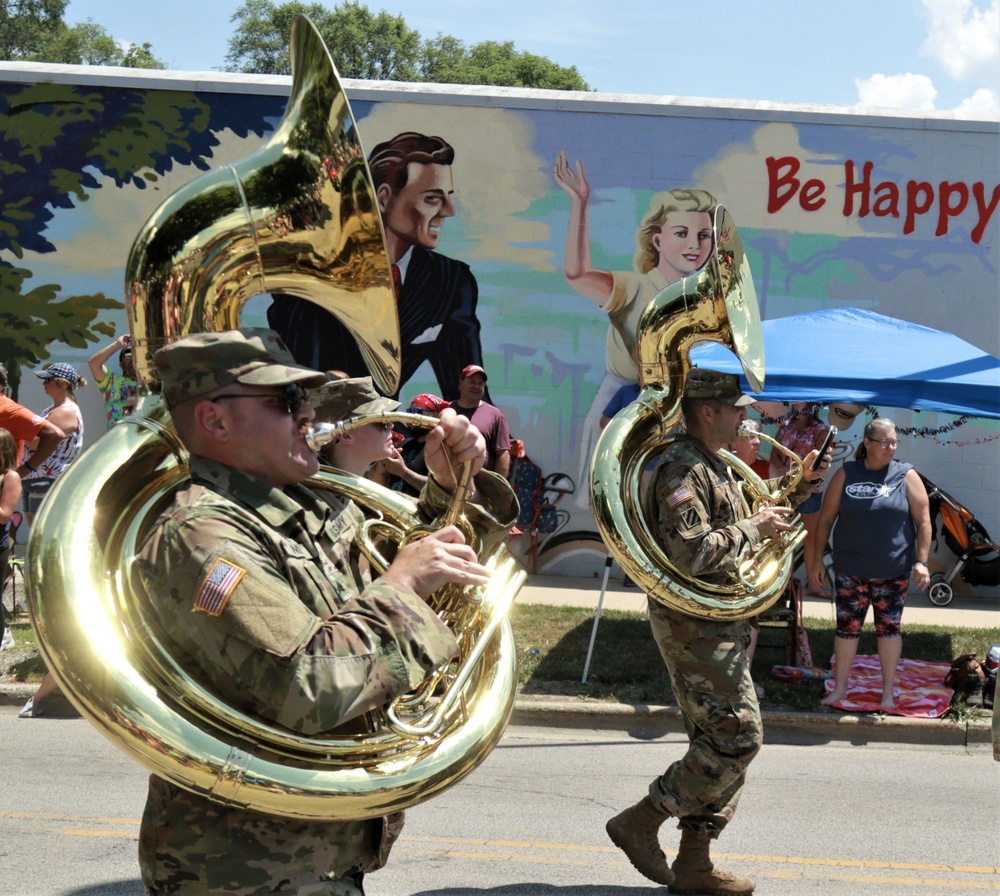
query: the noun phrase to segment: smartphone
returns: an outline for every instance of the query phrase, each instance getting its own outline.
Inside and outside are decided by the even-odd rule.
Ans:
[[[819,454],[810,467],[811,471],[817,471],[821,468],[822,460],[832,445],[838,433],[838,428],[831,425],[819,450]]]

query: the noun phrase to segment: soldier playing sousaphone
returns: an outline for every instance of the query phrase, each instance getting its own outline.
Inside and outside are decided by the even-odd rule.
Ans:
[[[720,620],[687,615],[651,598],[649,604],[651,624],[690,738],[686,754],[652,782],[647,796],[606,823],[608,834],[640,873],[680,894],[750,894],[754,888],[753,881],[714,867],[709,855],[710,842],[718,836],[735,814],[747,767],[762,745],[762,723],[746,650],[749,640],[749,620]],[[646,511],[655,538],[681,572],[710,584],[731,581],[741,561],[765,539],[789,529],[790,507],[768,506],[748,516],[733,469],[719,456],[719,450],[733,443],[753,397],[742,394],[738,376],[696,368],[688,374],[681,406],[687,432],[670,442],[655,470]],[[802,480],[790,496],[793,505],[806,498],[831,461],[826,456],[817,471],[808,469],[819,454],[815,449],[805,460]],[[677,859],[669,866],[657,838],[660,826],[669,818],[677,818],[681,836]]]
[[[181,666],[229,704],[304,736],[365,728],[368,712],[409,691],[456,653],[457,640],[424,599],[445,584],[484,585],[490,576],[458,528],[449,525],[402,547],[384,574],[371,582],[350,547],[362,513],[350,501],[328,502],[302,484],[320,468],[305,434],[316,413],[305,390],[327,383],[326,375],[298,365],[273,330],[243,329],[189,336],[159,350],[154,357],[165,402],[190,457],[190,483],[180,490],[141,546],[136,563],[135,590],[150,607]],[[217,802],[153,775],[139,835],[142,881],[151,895],[237,893],[250,896],[278,893],[361,894],[364,873],[382,866],[402,823],[402,815],[345,821],[280,817]],[[426,461],[431,474],[420,500],[420,511],[433,519],[449,504],[458,468],[471,462],[477,501],[467,517],[479,534],[504,535],[516,518],[516,500],[505,480],[482,470],[486,448],[480,433],[465,419],[446,409],[427,438]]]

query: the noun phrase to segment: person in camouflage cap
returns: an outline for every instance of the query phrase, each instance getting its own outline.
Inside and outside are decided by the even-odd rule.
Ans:
[[[365,732],[375,724],[371,710],[406,692],[455,654],[456,639],[423,599],[448,582],[482,585],[489,576],[456,527],[446,527],[401,549],[384,575],[374,581],[355,563],[352,536],[362,514],[346,497],[327,501],[301,483],[320,468],[303,435],[316,416],[306,389],[326,382],[326,375],[297,365],[272,331],[246,329],[187,337],[158,351],[153,358],[177,432],[190,453],[190,477],[139,548],[132,575],[135,591],[178,663],[223,703],[304,736]],[[213,801],[153,775],[140,830],[139,857],[143,882],[150,896],[309,894],[313,896],[360,896],[364,873],[382,866],[402,824],[402,814],[371,820],[324,822],[277,817]],[[423,519],[435,519],[448,504],[456,484],[451,463],[471,462],[479,472],[486,452],[482,436],[462,418],[445,414],[431,437],[433,476],[418,505]],[[476,473],[477,504],[467,515],[488,546],[501,542],[518,513],[508,484],[487,472]]]
[[[679,894],[751,894],[753,881],[714,867],[709,855],[709,845],[732,819],[742,791],[746,769],[762,744],[761,718],[746,651],[750,638],[748,620],[722,621],[687,615],[648,599],[651,628],[666,665],[689,739],[687,753],[651,783],[647,797],[607,822],[607,833],[641,874]],[[681,405],[687,431],[669,443],[658,462],[644,508],[656,539],[681,572],[713,584],[731,584],[737,565],[765,539],[791,527],[783,518],[792,511],[784,507],[766,508],[750,515],[731,467],[717,453],[735,440],[752,398],[742,393],[738,376],[696,368],[688,373]],[[669,818],[677,818],[681,836],[677,859],[670,867],[657,839],[659,827]],[[822,472],[807,470],[818,452],[805,457],[806,472],[792,502],[805,500]]]
[[[400,402],[382,396],[376,391],[371,377],[333,379],[314,391],[313,399],[317,420],[335,423],[362,416],[383,414],[399,409]],[[393,426],[390,422],[374,421],[348,430],[324,447],[320,454],[323,461],[339,469],[364,476],[372,464],[392,456],[394,451]]]

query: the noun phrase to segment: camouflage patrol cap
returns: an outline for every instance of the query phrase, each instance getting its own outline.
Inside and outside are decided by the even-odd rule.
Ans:
[[[685,397],[697,399],[714,399],[734,407],[743,407],[751,404],[755,401],[752,396],[747,395],[742,392],[738,376],[712,370],[696,368],[691,370],[688,374],[685,386]]]
[[[314,391],[311,398],[316,414],[316,420],[323,422],[337,422],[353,416],[384,413],[396,410],[400,407],[400,402],[382,396],[376,391],[371,377],[331,379]]]
[[[252,386],[285,386],[295,382],[309,389],[321,385],[328,379],[323,373],[298,365],[276,332],[266,328],[244,328],[219,332],[194,334],[163,347],[154,354],[153,361],[159,373],[165,402],[168,408],[234,383]]]

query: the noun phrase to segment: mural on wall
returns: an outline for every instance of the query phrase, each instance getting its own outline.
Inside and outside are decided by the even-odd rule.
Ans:
[[[564,151],[555,160],[554,179],[570,197],[571,205],[564,260],[565,279],[573,289],[596,303],[609,317],[606,354],[606,372],[582,427],[577,481],[585,484],[602,417],[622,388],[638,381],[637,333],[640,316],[652,298],[670,284],[699,270],[707,261],[712,248],[712,212],[717,204],[713,196],[705,190],[675,189],[655,194],[636,234],[636,250],[631,271],[609,271],[596,268],[592,265],[588,213],[590,190],[583,163],[579,161],[572,168]],[[586,489],[580,489],[578,504],[586,504]]]
[[[374,147],[368,159],[384,229],[397,299],[402,351],[401,390],[424,363],[429,363],[436,376],[438,394],[449,401],[457,399],[460,372],[468,363],[482,365],[477,283],[468,265],[436,251],[445,221],[456,214],[451,166],[455,155],[453,147],[440,137],[405,131]],[[270,325],[281,334],[299,362],[320,370],[340,370],[352,376],[364,376],[368,372],[355,340],[337,318],[307,300],[277,293],[266,315]]]
[[[704,233],[701,203],[716,200],[731,210],[747,251],[764,319],[851,305],[954,333],[993,354],[1000,354],[1000,306],[996,301],[1000,188],[994,180],[997,132],[989,123],[924,122],[875,116],[597,103],[492,95],[394,92],[360,86],[350,101],[373,169],[392,262],[401,262],[400,304],[404,351],[403,401],[425,391],[453,398],[462,366],[479,363],[490,373],[491,397],[542,472],[538,500],[554,509],[538,552],[541,566],[555,572],[590,571],[579,559],[604,556],[587,504],[585,471],[602,412],[618,387],[635,379],[633,317],[646,293],[700,265]],[[0,68],[0,203],[0,360],[35,369],[53,352],[81,366],[97,341],[125,327],[119,303],[128,249],[143,222],[166,195],[204,170],[249,156],[280,118],[285,98],[261,93],[212,92],[4,82]],[[994,423],[973,421],[962,431],[962,449],[914,439],[909,458],[971,505],[1000,496]],[[271,319],[308,364],[353,371],[359,356],[340,328],[303,302],[263,297],[247,307],[244,323],[261,326]],[[679,220],[688,241],[675,254],[667,241]],[[921,424],[947,423],[951,417],[924,412]],[[1000,528],[989,509],[975,508],[988,527]]]

